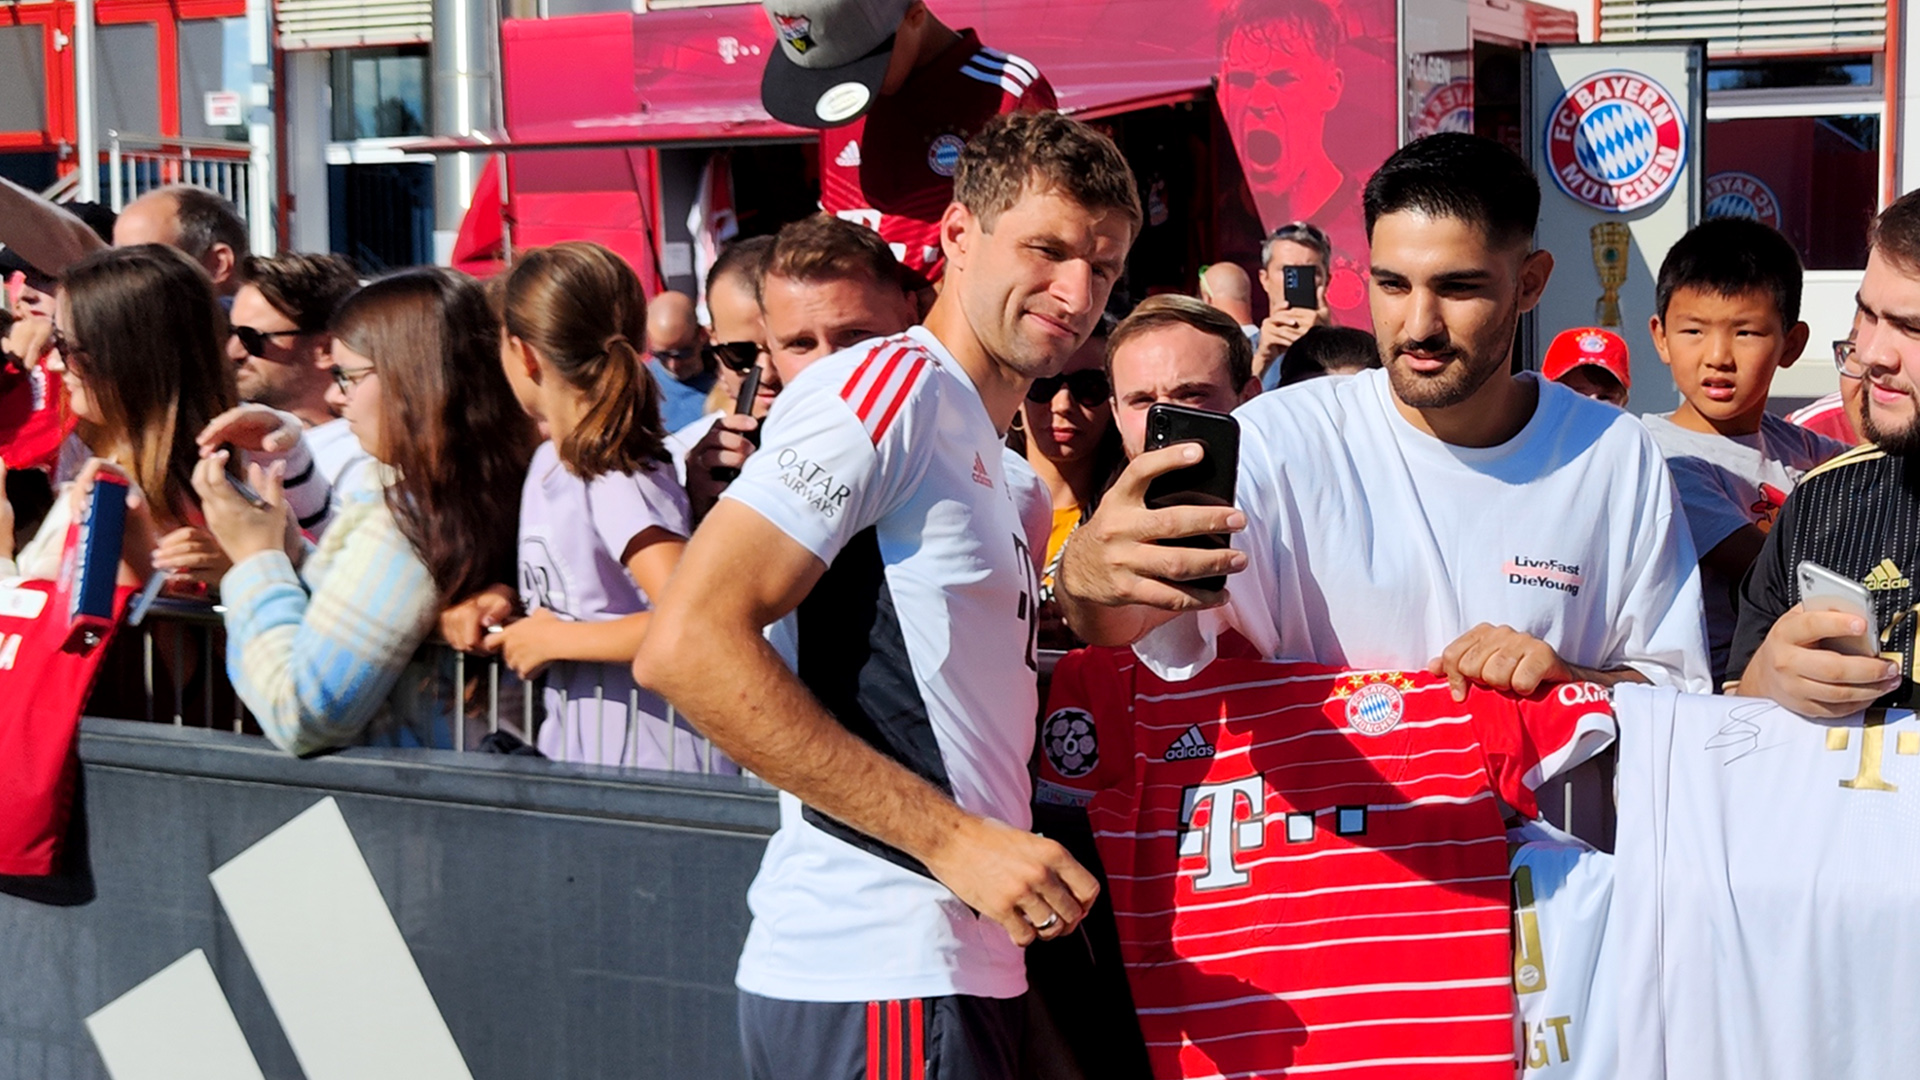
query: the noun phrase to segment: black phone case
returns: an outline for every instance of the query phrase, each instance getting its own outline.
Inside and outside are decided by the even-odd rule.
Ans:
[[[1317,268],[1309,265],[1288,265],[1283,268],[1283,297],[1288,307],[1296,309],[1314,309],[1318,308],[1317,285]]]
[[[1150,482],[1144,504],[1151,509],[1178,506],[1231,507],[1234,503],[1237,480],[1239,426],[1233,416],[1163,403],[1149,407],[1145,448],[1150,451],[1184,442],[1198,442],[1207,449],[1201,462],[1161,475]],[[1161,540],[1164,545],[1216,549],[1228,547],[1231,540],[1225,533]],[[1225,588],[1225,575],[1182,582],[1192,588],[1215,591]]]
[[[757,396],[761,379],[761,369],[757,366],[746,374],[736,398],[735,414],[750,415]],[[738,477],[740,469],[728,466],[715,466],[709,470],[714,482],[730,482]],[[743,436],[757,449],[760,444],[761,429],[757,427]]]

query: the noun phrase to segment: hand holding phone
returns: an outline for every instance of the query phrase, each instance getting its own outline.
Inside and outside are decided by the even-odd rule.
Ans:
[[[1167,403],[1157,403],[1148,408],[1145,447],[1149,452],[1184,442],[1198,442],[1206,450],[1201,462],[1157,476],[1148,485],[1144,503],[1149,510],[1177,506],[1230,507],[1234,504],[1237,482],[1239,427],[1233,416]],[[1164,545],[1212,549],[1226,548],[1231,542],[1225,533],[1158,540]],[[1183,582],[1185,586],[1216,592],[1226,586],[1223,575]]]
[[[1837,612],[1861,618],[1867,628],[1859,637],[1828,639],[1821,644],[1829,650],[1855,656],[1873,657],[1879,654],[1880,635],[1876,615],[1869,592],[1863,584],[1846,578],[1812,561],[1802,561],[1797,565],[1796,574],[1803,608],[1808,611]]]

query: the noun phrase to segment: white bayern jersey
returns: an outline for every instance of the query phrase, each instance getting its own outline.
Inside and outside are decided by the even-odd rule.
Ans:
[[[1616,953],[1604,947],[1613,881],[1612,857],[1543,821],[1530,821],[1508,831],[1513,902],[1513,979],[1519,1042],[1517,1055],[1525,1080],[1612,1080],[1617,1076]]]
[[[765,441],[723,496],[753,509],[827,564],[827,570],[795,613],[798,676],[836,719],[875,748],[947,792],[964,809],[1024,829],[1030,825],[1030,774],[1036,713],[1036,566],[1005,471],[1002,438],[969,378],[929,331],[917,326],[899,337],[870,340],[813,364],[781,393],[767,419]],[[909,857],[781,794],[782,819],[747,897],[753,920],[737,973],[737,985],[751,993],[785,1000],[839,1002],[953,995],[1011,998],[1026,990],[1024,956],[998,924],[978,916]]]
[[[1619,739],[1616,881],[1607,933],[1619,959],[1620,1071],[1636,1080],[1789,1080],[1909,1077],[1920,1073],[1920,724],[1911,712],[1874,710],[1839,721],[1811,721],[1761,699],[1681,695],[1671,690],[1621,685],[1614,690]]]

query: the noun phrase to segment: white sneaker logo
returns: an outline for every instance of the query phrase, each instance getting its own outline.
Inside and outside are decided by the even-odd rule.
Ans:
[[[1215,747],[1209,743],[1197,724],[1189,727],[1164,753],[1163,760],[1169,762],[1213,757],[1216,752]]]

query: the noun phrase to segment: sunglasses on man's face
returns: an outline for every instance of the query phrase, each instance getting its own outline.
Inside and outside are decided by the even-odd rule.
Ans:
[[[230,333],[239,339],[247,354],[254,357],[267,358],[265,350],[270,339],[283,337],[292,338],[301,336],[307,332],[298,330],[263,331],[247,326],[233,326]]]
[[[756,342],[748,341],[706,343],[702,348],[703,357],[709,362],[722,365],[737,373],[744,374],[755,367],[762,347]]]
[[[1064,385],[1075,401],[1083,406],[1092,407],[1108,400],[1111,394],[1111,385],[1105,373],[1098,369],[1085,369],[1068,374],[1035,379],[1027,391],[1027,400],[1039,404],[1050,403]]]

